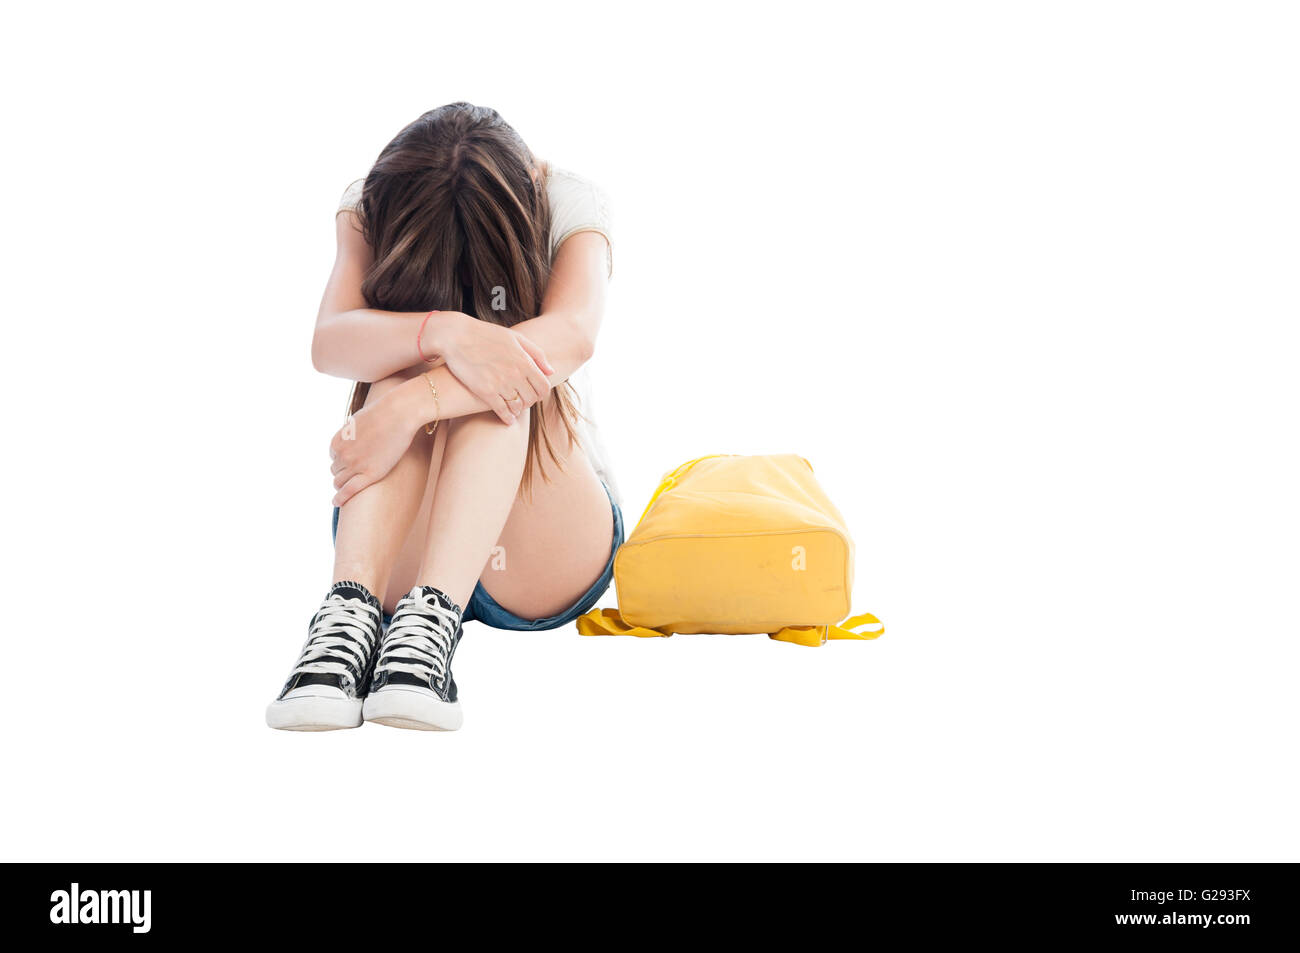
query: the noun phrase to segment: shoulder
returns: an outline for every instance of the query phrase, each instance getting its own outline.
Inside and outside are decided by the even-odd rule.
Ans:
[[[355,180],[348,185],[341,196],[336,213],[355,208],[361,199],[365,180],[364,177]]]
[[[547,183],[548,198],[552,201],[553,209],[557,204],[567,210],[580,210],[596,218],[607,218],[609,214],[609,199],[604,189],[591,179],[567,169],[550,165]]]
[[[612,244],[613,222],[609,198],[605,191],[594,181],[573,171],[548,164],[547,195],[551,213],[551,253],[553,257],[565,239],[578,232],[595,231],[601,234],[607,241],[609,270],[612,274]]]

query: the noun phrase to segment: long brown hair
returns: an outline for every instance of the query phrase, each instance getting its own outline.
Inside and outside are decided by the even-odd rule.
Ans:
[[[356,215],[375,259],[360,288],[369,308],[401,312],[456,310],[507,328],[539,315],[550,269],[550,215],[545,176],[520,136],[495,110],[460,102],[431,109],[400,131],[382,151],[365,180]],[[544,426],[544,406],[555,401],[571,447],[576,440],[574,395],[566,382],[530,408],[529,447],[521,484],[528,489],[535,468],[547,479],[541,458],[542,448],[558,465],[558,457]],[[362,407],[370,385],[356,384],[348,413]]]

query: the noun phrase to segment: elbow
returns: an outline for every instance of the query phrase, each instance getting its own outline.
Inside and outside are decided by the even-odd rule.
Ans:
[[[311,344],[311,360],[314,370],[325,375],[365,383],[372,383],[381,379],[389,373],[364,354],[355,353],[355,349],[349,350],[349,336],[344,329],[332,330],[327,322],[321,322],[314,331]]]
[[[570,331],[569,340],[570,352],[577,365],[581,366],[589,361],[594,355],[596,336],[595,329],[587,322],[575,319],[570,322]]]
[[[335,361],[331,360],[331,350],[327,336],[318,328],[313,336],[311,346],[311,363],[316,372],[332,376],[339,376],[339,369]]]
[[[314,341],[311,351],[312,366],[316,372],[330,376],[339,376],[338,369],[328,357],[326,350]]]
[[[312,365],[315,371],[322,373],[327,373],[326,366],[325,343],[321,319],[319,315],[314,329],[310,347]]]

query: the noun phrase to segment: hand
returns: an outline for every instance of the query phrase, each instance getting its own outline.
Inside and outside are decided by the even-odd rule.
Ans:
[[[546,396],[551,387],[547,377],[555,373],[541,348],[516,331],[457,312],[440,312],[438,321],[430,323],[426,335],[433,352],[443,359],[451,373],[478,398],[490,406],[504,423],[510,424],[529,407]]]
[[[386,476],[410,446],[415,433],[405,421],[393,390],[351,415],[346,424],[331,438],[330,449],[336,492],[332,505],[340,506],[357,493]]]

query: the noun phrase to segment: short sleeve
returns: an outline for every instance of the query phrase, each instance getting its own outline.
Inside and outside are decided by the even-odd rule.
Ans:
[[[553,260],[563,242],[572,235],[584,231],[596,231],[606,239],[607,274],[612,275],[612,217],[608,197],[601,188],[589,180],[563,169],[552,168],[548,176],[547,191],[551,214],[550,254]]]
[[[365,178],[354,180],[354,181],[348,185],[340,199],[336,215],[340,212],[355,209],[361,199]]]

